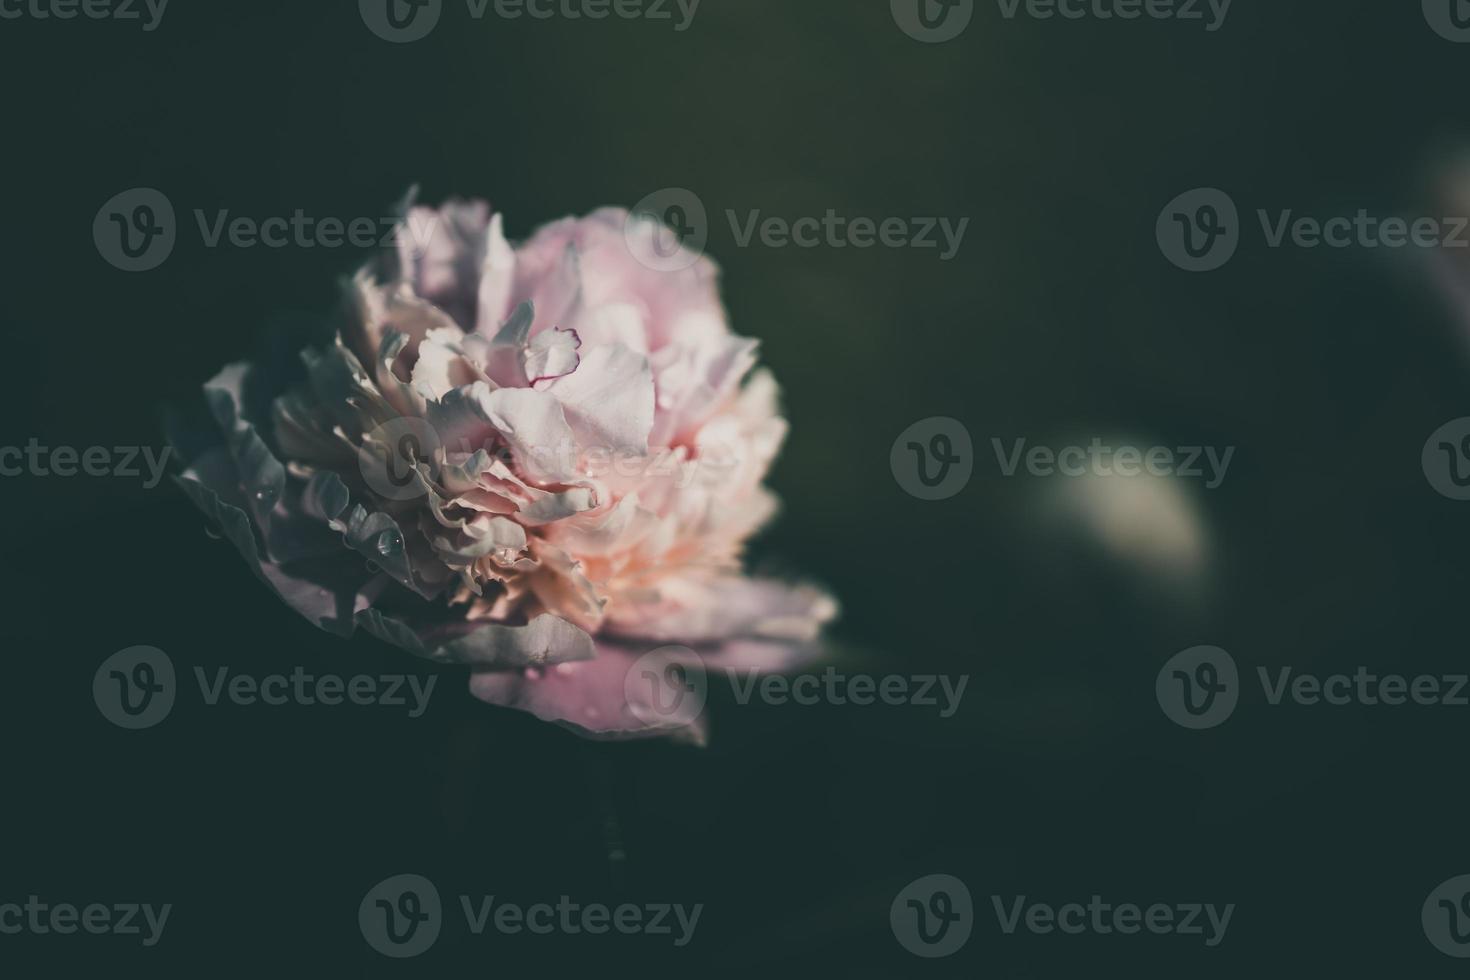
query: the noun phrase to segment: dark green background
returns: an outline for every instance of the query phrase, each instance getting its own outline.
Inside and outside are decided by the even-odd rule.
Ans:
[[[1350,671],[1359,664],[1411,674],[1464,669],[1464,507],[1434,494],[1419,469],[1420,446],[1441,422],[1470,412],[1470,363],[1453,317],[1412,257],[1359,250],[1269,250],[1254,225],[1232,263],[1209,276],[1181,273],[1158,254],[1153,223],[1164,203],[1192,186],[1220,186],[1241,206],[1319,215],[1424,208],[1424,168],[1463,131],[1469,50],[1433,35],[1416,4],[1236,1],[1221,32],[1179,22],[1006,21],[985,1],[962,38],[927,47],[897,30],[884,0],[705,0],[689,32],[652,22],[472,22],[454,1],[430,40],[393,47],[366,31],[353,3],[172,2],[156,33],[120,23],[0,21],[4,113],[3,444],[159,445],[161,406],[184,401],[223,363],[257,353],[266,323],[283,312],[324,313],[361,255],[344,250],[205,249],[191,226],[162,269],[130,276],[103,263],[90,240],[93,214],[115,192],[152,185],[188,214],[380,216],[415,181],[430,202],[455,193],[490,198],[519,238],[544,221],[683,185],[707,203],[734,329],[756,337],[782,385],[794,431],[772,481],[787,506],[755,557],[827,582],[846,607],[835,634],[856,670],[970,674],[962,711],[946,721],[927,708],[741,707],[717,689],[710,749],[596,744],[474,701],[449,671],[424,719],[358,709],[203,709],[190,698],[158,729],[125,734],[99,717],[87,692],[101,659],[134,643],[162,647],[182,670],[390,672],[417,667],[371,639],[331,639],[275,602],[175,490],[122,480],[6,480],[0,900],[174,902],[163,944],[149,951],[119,937],[0,937],[0,960],[26,976],[84,961],[120,972],[535,976],[591,969],[648,975],[1004,976],[1321,974],[1448,976],[1460,969],[1424,941],[1418,907],[1438,882],[1466,871],[1464,708],[1264,708],[1257,694],[1223,728],[1196,734],[1172,726],[1154,703],[1154,673],[1178,649],[1218,643],[1242,664]],[[1163,444],[1237,446],[1227,483],[1198,497],[1214,543],[1212,590],[1195,604],[1085,548],[1038,536],[1028,516],[1040,481],[999,477],[989,438],[1042,442],[1122,433]],[[446,938],[408,965],[379,960],[357,934],[356,902],[379,879],[408,870],[430,876],[445,894],[705,903],[695,945],[678,952],[653,939]],[[1000,936],[989,895],[1083,902],[1095,892],[1113,901],[1238,903],[1222,947],[1176,937]],[[736,248],[723,209],[787,216],[970,217],[963,251]],[[910,879],[939,871],[964,878],[980,906],[975,937],[949,961],[909,957],[888,931],[888,901]],[[977,441],[977,476],[959,497],[927,504],[903,494],[888,470],[889,445],[914,420],[960,418]],[[628,856],[611,870],[603,852],[612,814]]]

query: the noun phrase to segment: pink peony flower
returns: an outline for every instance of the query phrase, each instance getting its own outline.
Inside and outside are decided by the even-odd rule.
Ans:
[[[818,589],[747,577],[740,572],[743,546],[778,506],[762,481],[787,432],[770,374],[754,368],[756,343],[729,331],[712,262],[678,250],[661,225],[611,209],[545,226],[516,249],[503,236],[501,218],[482,203],[451,202],[438,211],[411,206],[398,230],[396,254],[361,271],[350,283],[348,312],[332,341],[303,351],[295,378],[275,382],[260,365],[231,365],[205,388],[227,444],[198,457],[180,481],[197,504],[220,523],[260,576],[294,607],[325,629],[345,634],[359,626],[422,657],[470,665],[473,694],[600,737],[674,733],[702,739],[701,721],[654,710],[626,679],[638,657],[663,644],[688,646],[681,657],[736,670],[782,669],[807,656],[836,604]]]

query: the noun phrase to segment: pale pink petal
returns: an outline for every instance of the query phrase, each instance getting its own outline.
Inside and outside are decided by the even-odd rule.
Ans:
[[[516,263],[516,254],[504,238],[502,216],[496,213],[490,222],[479,289],[476,331],[486,336],[492,336],[510,313]]]
[[[487,393],[480,387],[479,402],[491,422],[505,439],[511,450],[520,471],[534,481],[542,483],[565,483],[578,481],[580,474],[577,465],[576,442],[560,401],[549,393],[526,388],[503,388]]]
[[[615,635],[651,640],[694,644],[723,641],[739,638],[802,642],[813,640],[823,626],[837,615],[837,604],[828,594],[811,586],[793,586],[778,581],[734,576],[671,576],[638,600],[608,606],[607,627]]]
[[[546,390],[564,406],[567,421],[583,448],[605,452],[647,454],[649,434],[654,422],[654,384],[647,359],[619,343],[591,349],[584,357],[577,371],[550,384]]]
[[[629,738],[674,735],[702,744],[706,735],[703,716],[686,722],[667,723],[647,704],[637,700],[640,686],[625,682],[643,652],[599,642],[595,659],[548,670],[527,672],[490,671],[473,673],[470,682],[471,692],[483,701],[528,712],[542,720],[568,726],[590,735],[605,738]]]
[[[576,331],[558,328],[538,334],[531,341],[525,352],[524,373],[531,384],[552,381],[574,372],[581,362],[578,350],[581,345],[581,340]]]

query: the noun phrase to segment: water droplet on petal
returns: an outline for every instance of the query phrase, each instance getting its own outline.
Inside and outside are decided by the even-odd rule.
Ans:
[[[392,558],[401,554],[403,549],[403,538],[397,531],[389,530],[381,533],[378,537],[376,543],[376,548],[379,554],[386,558]]]
[[[573,670],[573,664],[569,662],[556,664],[556,672],[562,676],[567,676],[571,674]]]

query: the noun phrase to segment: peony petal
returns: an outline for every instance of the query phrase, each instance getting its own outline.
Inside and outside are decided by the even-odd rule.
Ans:
[[[452,624],[436,630],[417,630],[370,607],[356,617],[357,623],[372,635],[398,646],[419,657],[440,662],[503,670],[533,668],[591,660],[595,655],[592,639],[583,630],[554,616],[542,615],[521,626],[467,622]]]
[[[527,548],[527,540],[524,527],[503,517],[480,515],[465,524],[459,540],[443,537],[435,538],[432,542],[436,551],[451,565],[463,565],[499,552],[519,553]]]
[[[471,675],[470,692],[485,702],[528,712],[544,721],[553,722],[594,737],[612,739],[673,736],[704,744],[706,727],[702,716],[687,723],[660,723],[660,715],[635,700],[639,687],[624,682],[642,654],[629,648],[597,642],[595,659],[543,672],[482,671]]]
[[[524,374],[533,386],[539,382],[552,381],[572,373],[579,366],[580,358],[578,351],[582,342],[576,331],[557,328],[539,334],[531,341],[524,355]]]
[[[549,393],[526,388],[503,388],[492,392],[481,389],[477,393],[478,401],[486,416],[506,440],[520,471],[535,481],[545,483],[567,483],[579,480],[580,473],[577,467],[576,442],[560,401]]]
[[[654,418],[654,386],[648,360],[620,343],[590,349],[578,370],[551,383],[545,390],[554,396],[565,409],[565,418],[584,450],[646,456]]]
[[[657,445],[671,445],[689,438],[717,409],[728,401],[756,360],[757,341],[731,336],[695,345],[679,344],[666,347],[652,358],[658,384],[660,414],[650,440]]]
[[[529,383],[524,364],[525,351],[535,315],[533,303],[523,302],[517,306],[509,318],[484,348],[480,356],[488,377],[499,387],[526,387]]]
[[[489,226],[479,288],[477,317],[475,331],[489,337],[505,319],[510,309],[516,264],[516,255],[504,237],[502,216],[495,213]]]
[[[527,525],[537,526],[555,523],[591,509],[596,505],[596,496],[594,491],[587,487],[579,487],[558,493],[546,493],[517,511],[516,517]]]
[[[653,593],[641,600],[608,606],[607,629],[614,635],[655,641],[697,644],[746,639],[806,642],[815,639],[823,625],[835,618],[839,608],[828,594],[812,586],[793,586],[773,580],[727,576],[673,576],[659,582]]]
[[[368,608],[382,586],[358,561],[343,562],[339,557],[298,562],[286,567],[262,556],[238,490],[238,476],[227,456],[221,451],[202,457],[175,481],[194,504],[216,525],[244,559],[248,567],[289,606],[322,629],[344,636],[352,632],[352,616]]]
[[[453,389],[438,400],[429,402],[427,406],[429,423],[440,443],[451,453],[476,454],[495,438],[498,431],[492,421],[487,408],[487,400],[490,393],[490,387],[480,381],[468,386]]]
[[[479,280],[489,243],[490,210],[486,203],[451,200],[437,211],[420,207],[412,208],[398,229],[397,240],[401,276],[414,292],[447,313],[454,321],[467,329],[474,328]]]

